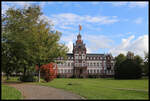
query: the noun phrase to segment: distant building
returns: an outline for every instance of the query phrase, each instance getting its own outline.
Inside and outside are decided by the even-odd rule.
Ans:
[[[60,61],[63,63],[58,63],[57,66],[58,66],[58,70],[57,72],[59,77],[74,77],[79,78],[96,77],[106,77],[113,76],[114,74],[114,59],[112,55],[110,54],[99,54],[85,53],[87,52],[85,44],[84,44],[80,34],[80,32],[77,37],[76,43],[74,44],[73,45],[73,53],[68,53],[67,55],[67,59],[65,62],[64,59],[61,57],[57,58],[56,61]]]

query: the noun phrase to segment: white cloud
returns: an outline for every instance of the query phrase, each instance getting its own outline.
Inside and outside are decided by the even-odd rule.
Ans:
[[[113,4],[112,5],[117,7],[118,5],[118,7],[121,6],[126,6],[131,8],[136,7],[138,7],[143,8],[148,6],[148,2],[137,2],[139,1],[135,2],[129,2],[131,1],[127,2],[107,2],[109,3]]]
[[[87,51],[86,49],[87,52],[85,53],[92,53],[91,49],[87,47],[86,46]]]
[[[112,2],[110,3],[114,6],[123,6],[127,4],[127,2]]]
[[[135,19],[134,22],[134,23],[139,24],[141,24],[143,20],[144,19],[140,17],[140,18]]]
[[[148,35],[139,36],[137,39],[133,40],[135,37],[133,34],[131,37],[130,35],[130,37],[126,39],[122,39],[122,43],[119,45],[113,48],[111,48],[109,52],[110,52],[115,56],[116,56],[121,53],[125,54],[125,56],[127,52],[130,51],[134,52],[135,55],[139,55],[143,57],[144,57],[144,51],[148,52]]]
[[[72,22],[73,24],[77,22],[82,22],[83,21],[92,23],[96,23],[107,24],[114,23],[118,21],[118,19],[115,19],[117,18],[116,15],[114,19],[114,15],[113,17],[103,16],[93,16],[85,15],[81,16],[76,14],[70,13],[64,13],[60,14],[52,15],[52,18],[56,18],[53,20],[58,20],[55,22],[59,21],[66,22]]]
[[[64,33],[67,35],[63,35],[61,38],[61,41],[65,42],[74,41],[75,41],[77,36],[74,34],[69,33],[71,34],[66,34],[69,32]]]
[[[84,35],[83,38],[83,40],[87,41],[87,43],[88,43],[86,47],[88,47],[91,53],[92,52],[97,51],[99,49],[103,49],[110,48],[112,43],[113,43],[113,40],[110,39],[105,36],[99,35]]]
[[[73,49],[73,42],[71,41],[69,41],[66,45],[69,49],[68,53],[72,53]]]
[[[129,5],[129,7],[141,7],[142,8],[148,6],[148,2],[130,2]]]
[[[113,17],[115,16],[96,16],[82,15],[83,16],[71,13],[63,13],[59,14],[55,14],[50,16],[50,20],[51,18],[55,26],[59,27],[57,28],[65,29],[70,27],[71,26],[75,26],[81,24],[81,25],[84,24],[93,24],[91,23],[98,24],[111,24],[115,23],[119,21],[117,18],[117,16]]]

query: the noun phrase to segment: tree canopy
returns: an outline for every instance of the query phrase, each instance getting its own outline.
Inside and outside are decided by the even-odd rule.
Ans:
[[[10,65],[19,65],[19,68],[24,68],[24,76],[26,73],[27,69],[38,64],[40,66],[52,62],[58,57],[66,57],[66,53],[68,49],[65,45],[60,43],[59,41],[61,36],[61,33],[57,31],[52,31],[52,25],[48,22],[43,19],[39,18],[42,16],[41,8],[37,5],[30,5],[32,6],[21,8],[16,9],[14,8],[9,8],[6,12],[2,17],[2,55],[4,58],[4,60],[2,60],[3,64],[4,65],[11,61],[9,60],[10,58],[13,62],[14,63]],[[4,68],[12,68],[9,66],[4,66]]]

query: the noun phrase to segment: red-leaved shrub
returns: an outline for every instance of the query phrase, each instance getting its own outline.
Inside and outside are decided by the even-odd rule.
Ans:
[[[47,82],[51,81],[52,80],[57,77],[57,65],[56,64],[51,62],[52,63],[46,64],[41,66],[40,68],[41,77]],[[36,70],[38,70],[39,69],[38,66],[36,66]]]

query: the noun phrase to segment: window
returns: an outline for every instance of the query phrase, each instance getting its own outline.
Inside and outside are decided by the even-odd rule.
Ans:
[[[91,65],[92,67],[92,63],[90,63]]]
[[[65,73],[67,73],[67,70],[65,68]]]
[[[68,63],[68,66],[70,66],[70,63]]]
[[[92,70],[90,70],[90,73],[92,73]]]
[[[97,73],[99,73],[99,70],[97,70]]]
[[[81,59],[81,56],[79,56],[79,59]]]

